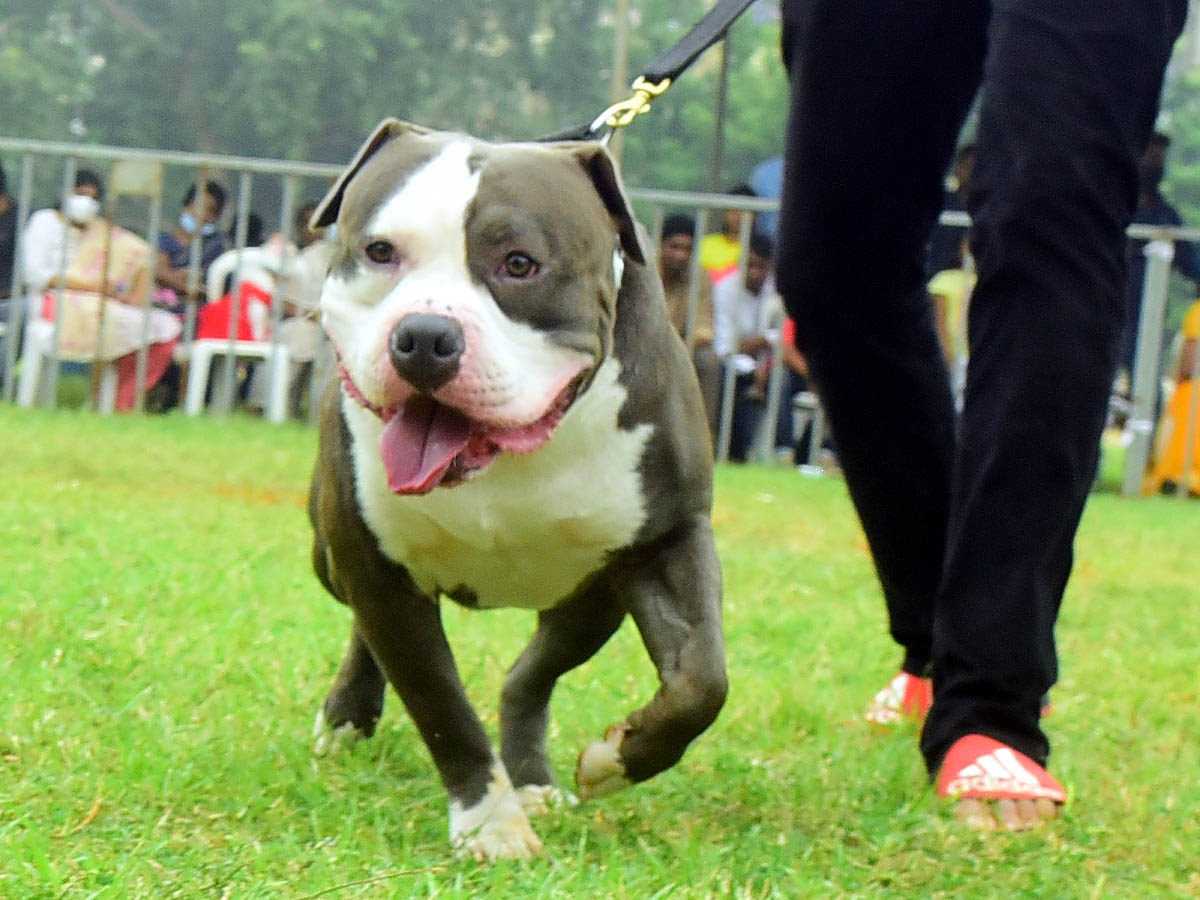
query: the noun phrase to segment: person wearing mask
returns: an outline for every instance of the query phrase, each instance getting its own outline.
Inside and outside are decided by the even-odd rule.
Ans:
[[[177,224],[161,233],[158,241],[159,261],[157,272],[158,284],[164,289],[157,299],[164,305],[178,309],[187,294],[190,262],[193,242],[200,241],[200,268],[197,294],[202,296],[206,271],[211,263],[227,249],[226,239],[218,227],[218,221],[223,211],[226,198],[225,191],[219,183],[209,180],[204,183],[204,190],[198,195],[196,183],[190,184],[183,198],[181,212]]]
[[[61,361],[113,363],[117,372],[116,410],[133,410],[137,392],[137,354],[142,345],[148,346],[144,386],[147,391],[164,375],[181,329],[175,317],[160,310],[148,309],[150,291],[148,265],[150,248],[143,239],[107,221],[100,214],[104,187],[95,172],[78,170],[73,191],[60,207],[36,211],[21,235],[21,259],[31,317],[59,325],[58,353]]]
[[[81,168],[76,174],[73,190],[60,207],[44,208],[32,213],[21,234],[22,272],[31,305],[30,312],[35,315],[40,312],[41,295],[49,288],[59,287],[70,288],[83,286],[69,282],[68,268],[70,261],[76,258],[82,238],[99,217],[102,184],[95,172]]]

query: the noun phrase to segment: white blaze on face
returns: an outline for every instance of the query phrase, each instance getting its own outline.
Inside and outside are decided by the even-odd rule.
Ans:
[[[368,402],[385,409],[403,402],[412,392],[396,373],[388,356],[388,335],[403,317],[414,312],[447,316],[461,324],[466,344],[458,375],[436,392],[435,398],[477,420],[501,427],[519,426],[538,420],[575,376],[592,361],[584,354],[554,345],[541,331],[507,317],[484,286],[473,281],[467,259],[465,226],[468,210],[478,191],[482,172],[470,170],[471,143],[463,141],[449,144],[439,154],[414,172],[391,197],[385,200],[354,240],[360,249],[373,240],[385,240],[396,246],[402,261],[393,269],[372,264],[363,257],[353,274],[331,273],[322,295],[323,322],[352,381]]]

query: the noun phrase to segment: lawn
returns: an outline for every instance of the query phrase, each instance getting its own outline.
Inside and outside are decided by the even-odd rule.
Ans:
[[[881,733],[856,717],[899,660],[886,635],[879,592],[842,483],[774,467],[719,470],[715,522],[724,569],[731,694],[721,717],[675,768],[618,796],[552,814],[534,823],[548,851],[537,861],[480,866],[447,851],[445,798],[423,746],[393,696],[374,739],[329,759],[310,755],[309,728],[340,658],[349,617],[310,576],[304,498],[316,434],[298,425],[275,427],[251,419],[110,418],[0,406],[0,682],[0,896],[9,900],[181,898],[703,898],[911,897],[1172,898],[1200,897],[1200,507],[1191,501],[1093,496],[1079,537],[1076,570],[1058,627],[1063,673],[1047,728],[1056,748],[1051,767],[1073,796],[1064,818],[1037,833],[977,835],[960,830],[926,784],[911,726]],[[653,672],[629,624],[595,659],[563,680],[555,696],[551,740],[558,772],[569,778],[578,750],[654,690]],[[445,619],[468,688],[492,730],[500,680],[532,627],[528,612],[469,613],[448,605]]]

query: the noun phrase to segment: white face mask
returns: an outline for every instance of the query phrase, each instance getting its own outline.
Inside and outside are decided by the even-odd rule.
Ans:
[[[81,194],[73,194],[66,199],[64,213],[70,221],[79,224],[87,224],[96,218],[100,210],[100,204],[98,200],[90,196]]]

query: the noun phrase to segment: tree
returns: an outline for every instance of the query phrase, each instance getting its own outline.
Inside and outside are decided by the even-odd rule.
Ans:
[[[171,0],[46,0],[0,16],[0,131],[10,136],[67,139],[72,118],[87,124],[82,139],[108,144],[331,162],[345,162],[378,120],[391,114],[435,127],[468,131],[484,137],[529,139],[588,121],[607,106],[614,32],[610,4],[581,0],[437,0],[259,0]],[[625,155],[628,178],[633,184],[705,189],[713,135],[718,54],[713,50],[629,129]],[[786,92],[778,59],[778,29],[745,19],[732,29],[729,119],[723,181],[745,180],[753,164],[780,150]],[[633,72],[676,41],[710,5],[702,0],[634,0],[636,23],[630,57]]]

